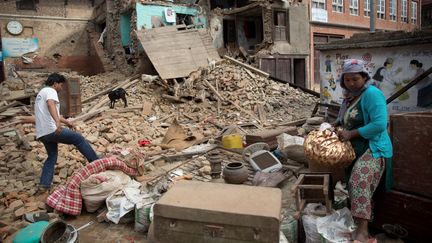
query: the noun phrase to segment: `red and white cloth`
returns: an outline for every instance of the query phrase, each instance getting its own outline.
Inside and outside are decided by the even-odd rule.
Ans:
[[[59,186],[47,199],[47,205],[60,212],[70,215],[80,215],[82,207],[82,196],[80,190],[80,185],[83,180],[87,179],[90,175],[99,173],[108,170],[120,170],[129,175],[133,176],[138,175],[138,172],[134,169],[127,166],[123,161],[119,160],[115,157],[110,157],[96,160],[90,163],[81,169],[73,175],[65,186]]]

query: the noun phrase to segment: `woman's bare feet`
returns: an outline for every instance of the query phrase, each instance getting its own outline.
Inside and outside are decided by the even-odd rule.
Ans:
[[[356,241],[361,242],[368,242],[369,238],[368,227],[368,221],[365,219],[356,218],[356,219],[358,226],[356,230],[353,234],[353,238],[356,243]]]

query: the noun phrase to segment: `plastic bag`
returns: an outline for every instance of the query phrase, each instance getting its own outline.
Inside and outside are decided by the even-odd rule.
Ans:
[[[86,180],[82,181],[80,185],[80,189],[85,206],[88,212],[95,212],[104,202],[107,197],[114,191],[118,190],[131,181],[131,179],[128,175],[121,171],[108,170],[100,173],[89,176]]]
[[[302,221],[306,237],[306,243],[321,243],[321,237],[317,230],[317,216],[309,215],[306,215],[302,216]]]
[[[297,239],[298,231],[298,223],[296,219],[291,216],[287,216],[289,217],[284,218],[281,223],[281,230],[287,239],[289,243],[295,243],[299,240]]]
[[[347,207],[334,212],[330,215],[325,217],[318,218],[316,222],[317,229],[319,234],[321,234],[324,238],[330,242],[335,243],[339,243],[346,242],[350,241],[352,237],[352,233],[355,229],[355,225],[350,211]]]
[[[303,229],[304,227],[306,238],[306,243],[321,243],[321,236],[318,232],[317,226],[316,223],[319,216],[316,215],[322,215],[324,211],[325,213],[326,207],[320,203],[308,203],[304,209],[303,210],[304,215],[302,217]]]
[[[304,138],[299,136],[294,136],[284,133],[282,133],[276,137],[277,139],[278,145],[278,149],[281,150],[287,147],[287,146],[298,145],[303,146],[304,140]]]
[[[287,239],[282,231],[280,231],[279,243],[289,243],[291,242],[287,240],[289,239]]]
[[[302,137],[289,135],[289,134],[284,133],[276,137],[278,142],[278,150],[282,152],[283,156],[283,157],[299,162],[299,163],[308,164],[308,161],[305,155],[303,147],[304,142],[304,138]]]
[[[317,221],[320,217],[317,215],[325,215],[326,209],[326,207],[320,203],[308,203],[304,209],[303,211],[305,214],[302,218],[302,222],[304,229],[306,237],[306,243],[320,243],[324,242],[321,236],[318,232],[317,225]]]
[[[141,184],[133,180],[131,180],[125,187],[114,192],[106,199],[106,203],[108,211],[106,215],[108,219],[116,224],[118,224],[121,218],[135,208],[135,204],[140,201],[140,192],[139,188]]]
[[[144,189],[144,192],[142,189],[140,196],[139,201],[136,203],[135,208],[135,219],[134,230],[137,232],[146,233],[149,229],[151,221],[150,218],[150,214],[151,208],[154,204],[156,200],[155,195],[150,192],[149,193],[147,189]]]
[[[149,229],[151,221],[150,220],[150,214],[151,208],[154,203],[153,200],[150,202],[141,202],[136,204],[135,211],[135,219],[134,230],[137,232],[146,233]]]

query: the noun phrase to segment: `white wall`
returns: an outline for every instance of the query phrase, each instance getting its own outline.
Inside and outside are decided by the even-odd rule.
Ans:
[[[320,58],[321,98],[325,101],[334,101],[338,103],[342,103],[342,90],[340,86],[339,80],[341,69],[341,65],[344,59],[359,59],[365,61],[365,66],[372,77],[380,67],[382,67],[386,60],[393,59],[393,66],[380,73],[386,76],[382,82],[376,82],[387,98],[393,94],[399,89],[414,78],[417,74],[432,67],[432,44],[421,45],[405,46],[381,48],[363,49],[350,49],[342,50],[322,51]],[[417,106],[418,90],[423,86],[428,85],[432,85],[432,75],[429,75],[426,79],[412,88],[388,105],[389,113],[393,113],[431,109],[431,106],[424,108]],[[423,64],[423,67],[417,71],[410,63],[413,59]],[[326,64],[329,65],[331,70],[326,69]]]

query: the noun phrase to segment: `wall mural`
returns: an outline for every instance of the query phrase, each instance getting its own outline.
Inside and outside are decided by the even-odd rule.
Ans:
[[[341,66],[345,59],[362,59],[365,63],[365,67],[372,78],[370,82],[381,90],[387,98],[396,92],[416,77],[432,66],[432,45],[419,45],[405,47],[362,49],[331,51],[322,51],[320,59],[321,89],[321,97],[324,102],[332,102],[343,103],[342,90],[339,83],[340,82]],[[393,113],[424,110],[432,108],[432,75],[429,76],[393,101],[388,106],[389,112]]]

